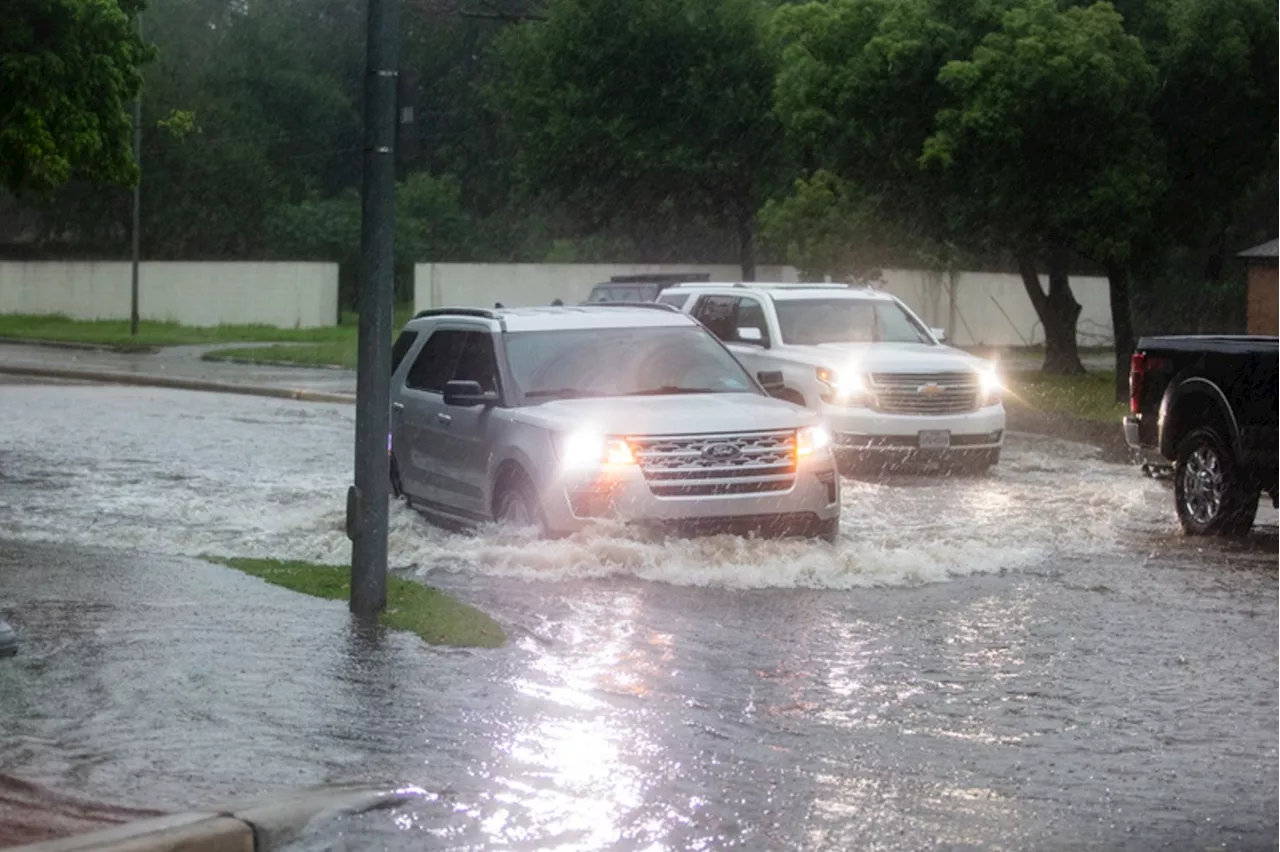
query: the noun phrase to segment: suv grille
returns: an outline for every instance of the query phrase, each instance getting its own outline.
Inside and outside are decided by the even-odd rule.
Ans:
[[[933,373],[875,373],[870,376],[877,409],[887,413],[912,414],[945,414],[969,412],[978,409],[980,389],[980,378],[973,372],[958,371]]]
[[[796,439],[794,430],[776,432],[717,435],[642,437],[628,439],[652,493],[659,497],[674,497],[758,493],[788,490],[794,484],[796,469]]]

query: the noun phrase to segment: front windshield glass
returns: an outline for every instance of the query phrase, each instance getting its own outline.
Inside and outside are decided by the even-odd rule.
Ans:
[[[816,299],[788,300],[778,299],[775,303],[782,338],[787,344],[808,345],[831,343],[893,342],[900,343],[933,343],[926,330],[920,326],[895,302],[886,300],[858,299]]]
[[[694,327],[645,327],[559,331],[518,332],[505,335],[507,356],[515,386],[527,404],[558,398],[695,393],[758,393],[742,366],[703,329]]]

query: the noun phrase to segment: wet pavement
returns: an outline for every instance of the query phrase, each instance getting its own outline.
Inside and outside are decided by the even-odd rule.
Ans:
[[[1188,540],[1177,533],[1168,489],[1077,445],[1015,434],[992,477],[845,482],[841,543],[664,540],[606,527],[560,542],[532,542],[514,533],[445,534],[395,506],[391,547],[395,570],[447,589],[495,614],[513,639],[499,651],[432,650],[406,634],[359,635],[341,603],[308,599],[192,557],[205,553],[346,560],[341,500],[351,472],[351,408],[139,388],[0,386],[0,614],[25,633],[23,653],[0,664],[0,767],[58,790],[127,805],[175,809],[302,784],[353,780],[421,787],[422,797],[401,809],[317,827],[297,849],[465,849],[734,848],[765,849],[1250,849],[1275,848],[1277,828],[1277,512],[1264,505],[1258,530],[1243,542]]]

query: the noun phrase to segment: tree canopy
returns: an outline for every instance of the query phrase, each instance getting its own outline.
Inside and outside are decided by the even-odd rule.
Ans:
[[[135,18],[142,5],[141,0],[8,0],[0,6],[0,184],[18,194],[47,194],[77,177],[99,184],[132,183],[136,176],[132,151],[132,120],[129,108],[140,86],[140,66],[151,54],[136,34]]]

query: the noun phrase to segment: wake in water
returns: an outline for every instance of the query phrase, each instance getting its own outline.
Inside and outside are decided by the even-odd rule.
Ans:
[[[345,492],[351,477],[353,411],[345,407],[139,388],[17,386],[0,388],[0,433],[11,437],[0,457],[0,536],[23,540],[63,541],[169,554],[274,557],[341,564],[351,557],[344,529]],[[844,481],[841,539],[836,545],[798,540],[763,540],[724,535],[692,539],[663,537],[608,522],[561,541],[538,541],[519,531],[488,529],[472,534],[446,533],[397,502],[391,512],[390,555],[392,566],[425,576],[435,572],[462,572],[551,581],[618,575],[689,586],[847,588],[911,585],[1036,566],[1062,553],[1097,553],[1117,546],[1123,522],[1139,512],[1147,523],[1161,523],[1146,492],[1161,487],[1140,478],[1132,468],[1101,463],[1089,447],[1014,434],[998,469],[986,478],[904,477],[877,482]],[[85,422],[94,425],[93,440],[82,440]]]

